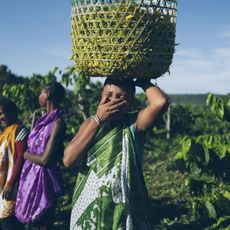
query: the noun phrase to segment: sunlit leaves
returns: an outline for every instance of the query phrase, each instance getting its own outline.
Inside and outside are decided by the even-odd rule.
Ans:
[[[210,135],[204,134],[197,137],[185,137],[182,141],[182,151],[177,154],[176,159],[177,166],[183,171],[187,171],[189,173],[188,184],[190,188],[190,191],[193,197],[193,210],[194,216],[201,221],[219,218],[223,215],[229,215],[230,205],[230,194],[229,190],[230,184],[230,172],[229,168],[230,162],[230,133]],[[210,108],[219,119],[229,121],[229,97],[225,100],[214,95],[208,94],[207,103],[210,107]]]
[[[224,101],[223,99],[212,94],[209,94],[207,99],[207,103],[210,107],[212,111],[216,114],[219,119],[224,120],[230,121],[230,95],[228,95],[227,99]]]

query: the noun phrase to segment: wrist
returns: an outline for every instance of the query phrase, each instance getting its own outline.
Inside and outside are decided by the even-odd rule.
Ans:
[[[92,116],[91,115],[91,119],[95,121],[99,127],[101,127],[103,123],[103,122],[97,114],[96,114]]]
[[[149,88],[152,87],[157,87],[155,85],[150,82],[144,82],[141,86],[142,90],[145,91]]]

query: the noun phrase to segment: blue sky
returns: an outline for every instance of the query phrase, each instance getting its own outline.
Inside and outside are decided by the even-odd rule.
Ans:
[[[230,0],[178,0],[178,9],[177,26],[176,43],[178,43],[171,68],[171,74],[160,78],[157,81],[158,85],[168,93],[205,93],[209,92],[225,94],[230,92]],[[71,1],[63,0],[56,1],[52,0],[22,0],[18,1],[6,0],[0,0],[0,64],[6,64],[12,72],[24,76],[30,76],[34,73],[45,74],[55,66],[57,66],[62,70],[73,63],[70,61],[71,51],[71,37],[70,33]]]

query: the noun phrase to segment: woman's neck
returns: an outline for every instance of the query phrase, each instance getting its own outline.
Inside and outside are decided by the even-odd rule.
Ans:
[[[58,105],[53,104],[55,103],[49,102],[48,101],[46,108],[47,113],[49,114],[53,111],[58,108]]]

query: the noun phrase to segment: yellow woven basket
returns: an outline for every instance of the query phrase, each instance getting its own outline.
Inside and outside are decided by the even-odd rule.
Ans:
[[[130,0],[126,1],[114,0],[73,0],[72,5],[72,58],[75,62],[76,71],[90,76],[102,76],[118,78],[131,78],[144,79],[157,78],[168,72],[172,61],[175,48],[175,40],[176,18],[177,4],[176,0],[148,0],[134,1]]]

